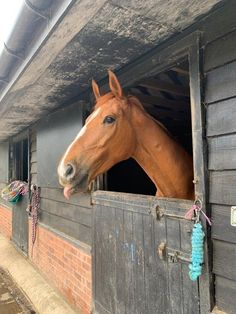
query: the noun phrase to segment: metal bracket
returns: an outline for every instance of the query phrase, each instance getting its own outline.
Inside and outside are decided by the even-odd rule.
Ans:
[[[188,254],[181,251],[177,250],[167,247],[165,242],[163,242],[158,246],[157,251],[158,255],[161,260],[168,260],[168,262],[172,263],[183,262],[187,263],[191,263],[191,256]]]
[[[176,250],[172,250],[174,249],[167,248],[167,257],[169,262],[174,263],[180,262],[191,263],[191,256],[189,254]]]
[[[155,216],[157,220],[161,220],[161,218],[166,217],[174,218],[179,219],[185,220],[187,219],[183,216],[185,215],[179,215],[166,210],[158,205],[156,205],[154,210],[155,212]],[[194,221],[195,219],[193,218],[192,220]],[[152,212],[153,214],[153,211]]]

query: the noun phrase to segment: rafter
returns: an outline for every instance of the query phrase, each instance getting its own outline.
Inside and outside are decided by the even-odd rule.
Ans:
[[[169,92],[167,93],[183,96],[189,96],[189,88],[184,87],[176,85],[166,82],[162,81],[158,79],[146,79],[146,80],[139,82],[139,85],[147,88],[155,90]]]
[[[135,96],[139,99],[141,103],[147,103],[156,107],[165,107],[174,111],[186,111],[190,110],[189,101],[181,100],[170,100],[168,99],[155,96],[151,96],[147,95],[136,94]]]

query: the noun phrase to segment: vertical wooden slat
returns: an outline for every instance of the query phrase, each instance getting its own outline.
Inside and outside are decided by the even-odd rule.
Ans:
[[[147,314],[168,312],[167,301],[167,287],[166,266],[166,262],[160,259],[158,255],[158,247],[160,243],[166,243],[166,238],[165,225],[164,220],[161,222],[154,221],[153,217],[145,215],[143,217],[144,246],[145,268],[145,276],[146,302],[146,312]]]
[[[26,211],[26,209],[28,205],[28,194],[26,194],[26,195],[22,197],[20,201],[13,205],[13,210],[12,215],[13,213],[12,224],[12,233],[13,241],[23,252],[27,254],[28,252],[28,215]]]
[[[115,238],[114,229],[115,212],[114,208],[110,208],[104,207],[102,210],[104,220],[103,229],[102,233],[103,237],[101,245],[102,247],[102,269],[100,281],[101,279],[103,283],[102,291],[103,289],[103,299],[104,301],[102,305],[112,313],[115,313],[116,303],[115,305],[116,295],[116,253],[115,255],[116,249],[116,242]]]
[[[154,267],[156,258],[155,254],[155,250],[153,222],[153,217],[145,215],[143,217],[143,224],[144,256],[145,278],[145,287],[146,309],[146,313],[157,313],[156,301],[157,302],[157,285],[158,281],[156,267]]]
[[[116,223],[116,228],[115,232],[116,238],[116,287],[117,291],[116,300],[116,314],[121,314],[125,313],[125,308],[126,296],[127,298],[126,292],[128,287],[124,285],[126,278],[126,273],[124,267],[125,263],[124,252],[124,211],[120,209],[116,209],[115,215]]]
[[[168,277],[169,285],[170,299],[172,314],[182,314],[183,312],[182,299],[182,274],[181,263],[176,263],[168,262]],[[176,250],[180,251],[180,230],[179,221],[174,219],[167,219],[167,243],[168,247],[176,249]]]
[[[134,214],[133,217],[133,242],[135,250],[134,263],[134,289],[135,293],[134,297],[135,309],[134,313],[146,313],[146,309],[145,286],[144,258],[143,235],[143,224],[142,215],[140,214]]]
[[[135,313],[134,310],[134,265],[135,257],[134,246],[132,236],[133,238],[133,214],[132,212],[124,211],[124,256],[125,274],[125,283],[124,285],[126,293],[125,308],[125,312],[126,314],[131,313]]]
[[[163,260],[159,255],[158,249],[159,245],[163,243],[163,244],[167,245],[166,218],[159,220],[154,220],[154,239],[155,253],[154,267],[156,268],[157,276],[156,289],[157,289],[156,293],[157,293],[156,305],[158,309],[157,313],[161,313],[166,311],[166,313],[171,313],[170,295],[169,290],[168,274],[168,270],[166,256],[166,251],[163,252]]]

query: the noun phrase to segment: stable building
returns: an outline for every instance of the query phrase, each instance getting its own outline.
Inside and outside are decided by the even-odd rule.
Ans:
[[[34,236],[33,222],[27,210],[31,192],[15,204],[0,200],[0,230],[32,263],[44,276],[79,313],[140,313],[186,313],[202,314],[223,312],[229,314],[234,314],[236,306],[236,225],[235,218],[236,194],[233,189],[236,182],[236,36],[235,1],[160,1],[80,1],[66,0],[56,1],[26,0],[13,30],[0,55],[0,187],[4,187],[13,180],[20,180],[40,188],[40,207],[36,229],[36,241],[32,243]],[[205,251],[203,273],[197,281],[191,281],[188,276],[191,253],[191,231],[194,223],[183,218],[193,202],[188,200],[160,199],[155,197],[155,186],[140,167],[132,160],[122,161],[96,180],[91,191],[73,195],[68,201],[64,198],[61,187],[58,182],[57,167],[62,155],[84,124],[94,105],[91,80],[95,78],[104,93],[108,90],[107,69],[112,69],[116,74],[126,94],[135,95],[142,103],[146,111],[165,126],[173,136],[193,157],[195,196],[203,203],[203,210],[212,220],[211,228],[203,221],[205,233]]]

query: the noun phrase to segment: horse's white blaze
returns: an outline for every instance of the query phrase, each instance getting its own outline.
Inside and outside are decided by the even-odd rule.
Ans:
[[[89,123],[98,115],[101,110],[100,106],[98,109],[94,111],[88,119],[86,126],[87,124],[88,126],[88,122]]]
[[[85,132],[86,132],[87,126],[99,113],[101,109],[102,108],[98,108],[90,117],[87,123],[82,128],[77,135],[73,141],[69,146],[66,151],[58,167],[58,172],[59,176],[63,177],[65,172],[65,167],[64,162],[71,148],[80,137],[82,137]]]

